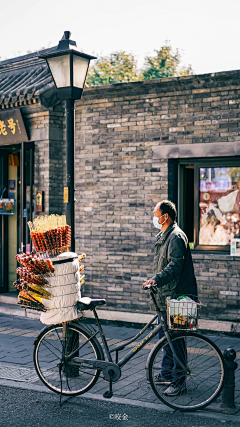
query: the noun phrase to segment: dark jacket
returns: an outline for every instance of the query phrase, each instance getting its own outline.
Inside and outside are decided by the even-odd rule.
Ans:
[[[159,231],[155,245],[153,269],[153,279],[155,280],[163,295],[163,298],[159,298],[156,294],[158,304],[161,310],[166,310],[165,298],[168,296],[172,298],[175,298],[181,295],[192,296],[197,297],[197,285],[193,265],[191,253],[189,246],[187,236],[174,221],[164,232]]]

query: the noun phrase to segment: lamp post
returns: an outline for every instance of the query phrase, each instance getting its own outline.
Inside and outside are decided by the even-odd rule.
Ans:
[[[47,62],[53,78],[59,99],[65,101],[66,125],[66,175],[64,201],[66,204],[66,216],[67,224],[71,226],[71,250],[75,252],[75,215],[74,206],[75,198],[74,194],[75,188],[74,174],[75,168],[75,147],[74,140],[75,118],[75,100],[81,99],[90,61],[92,59],[96,59],[96,57],[81,53],[77,48],[75,41],[70,40],[71,32],[65,31],[63,36],[58,45],[55,51],[49,54],[41,55],[40,58],[44,58]]]

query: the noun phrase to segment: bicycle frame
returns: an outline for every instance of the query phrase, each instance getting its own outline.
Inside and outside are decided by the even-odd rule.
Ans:
[[[143,348],[144,348],[146,344],[154,338],[159,332],[162,329],[165,336],[167,340],[174,357],[185,373],[188,373],[188,369],[181,361],[177,356],[168,331],[161,313],[158,307],[152,290],[150,289],[152,298],[154,303],[157,314],[153,317],[149,323],[145,325],[141,331],[135,336],[123,344],[116,347],[111,350],[110,351],[104,334],[95,308],[93,308],[93,312],[95,317],[98,330],[95,334],[92,334],[88,341],[93,337],[100,333],[101,338],[107,357],[108,361],[96,361],[80,358],[82,357],[75,357],[73,361],[72,357],[81,347],[69,355],[66,360],[71,359],[71,364],[76,366],[79,364],[84,363],[93,367],[96,368],[104,369],[104,366],[111,364],[116,365],[120,368],[123,366]],[[132,349],[118,362],[118,353],[122,350],[128,345],[138,338],[158,317],[160,324],[152,331],[137,345]],[[113,362],[111,354],[116,351],[116,363]]]
[[[156,312],[154,316],[150,316],[151,320],[133,337],[123,342],[120,341],[113,345],[106,340],[96,309],[98,301],[92,300],[88,308],[93,311],[95,319],[95,326],[91,327],[91,321],[81,325],[81,320],[84,321],[84,316],[77,321],[69,322],[64,322],[46,327],[35,340],[34,353],[34,366],[41,381],[51,390],[60,394],[60,406],[62,396],[70,397],[84,393],[91,389],[100,377],[108,382],[108,390],[104,391],[103,397],[109,399],[113,396],[113,386],[121,377],[123,368],[141,349],[151,347],[145,366],[146,376],[151,388],[157,397],[164,403],[175,410],[193,411],[207,406],[219,396],[224,385],[225,375],[225,365],[221,350],[210,339],[187,328],[178,332],[174,330],[174,326],[168,330],[166,320],[165,311],[161,312],[156,303],[156,289],[150,289]],[[113,352],[116,352],[116,362],[112,362]],[[123,355],[118,360],[119,352],[124,349]],[[160,331],[163,338],[159,340],[157,335]],[[152,340],[153,345],[146,345]],[[137,366],[137,371],[143,367]],[[147,331],[147,327],[152,329]]]

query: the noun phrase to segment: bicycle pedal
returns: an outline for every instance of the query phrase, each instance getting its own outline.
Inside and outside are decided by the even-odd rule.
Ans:
[[[108,389],[105,393],[104,391],[103,397],[108,399],[112,397],[113,396],[113,392],[109,390]]]

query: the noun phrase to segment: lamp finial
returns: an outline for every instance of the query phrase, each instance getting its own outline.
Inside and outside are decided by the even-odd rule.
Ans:
[[[69,40],[71,36],[71,32],[69,31],[64,31],[64,34],[61,40]]]

